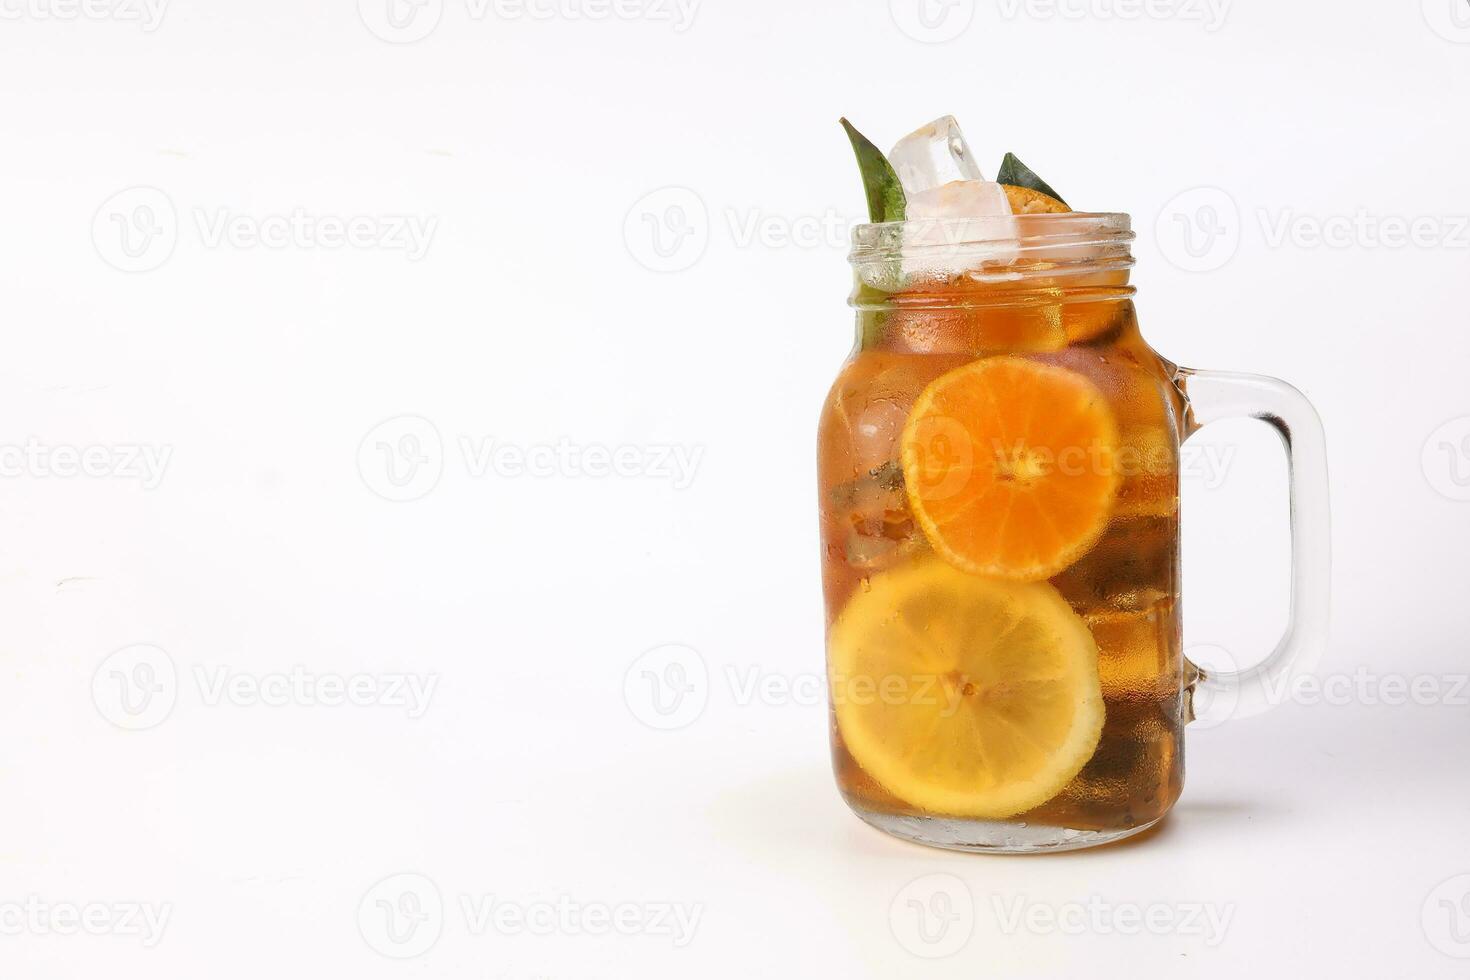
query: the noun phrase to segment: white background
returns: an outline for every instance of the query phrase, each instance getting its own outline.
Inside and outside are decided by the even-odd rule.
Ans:
[[[1464,975],[1470,950],[1467,736],[1465,559],[1470,547],[1470,400],[1467,314],[1470,9],[1460,0],[1237,0],[1224,8],[1157,0],[1139,17],[1105,0],[1063,7],[979,0],[932,4],[926,29],[909,0],[706,0],[691,8],[626,0],[617,9],[431,2],[393,30],[379,0],[174,0],[155,24],[104,1],[76,18],[65,0],[0,0],[0,258],[5,346],[0,366],[0,578],[7,625],[0,643],[0,973],[8,978],[789,976]],[[861,187],[836,118],[845,113],[881,144],[951,111],[988,167],[1013,149],[1079,207],[1135,214],[1144,332],[1172,361],[1290,378],[1317,403],[1329,431],[1335,526],[1335,638],[1323,674],[1369,676],[1367,692],[1191,733],[1185,796],[1161,832],[1117,849],[1035,859],[956,856],[888,840],[846,813],[829,775],[824,711],[809,689],[822,664],[813,474],[815,414],[851,342],[843,227],[861,216]],[[1248,663],[1272,644],[1286,618],[1284,463],[1270,433],[1243,422],[1203,437],[1233,460],[1221,479],[1188,481],[1187,642]],[[491,896],[498,905],[697,910],[693,936],[478,929],[463,909]],[[211,236],[220,219],[249,228],[298,212],[313,220],[432,221],[427,251]],[[234,676],[245,685],[291,670],[381,686],[406,673],[436,684],[426,707],[330,703],[292,692],[277,707],[211,686]],[[639,684],[671,643],[704,709],[661,732]],[[91,936],[28,910],[129,902],[169,913],[159,942],[105,917]],[[512,472],[514,457],[556,447],[623,449],[629,475],[592,476],[567,461],[543,477]],[[1160,935],[1045,922],[1086,903],[1174,917]],[[915,940],[907,901],[942,889],[960,918],[939,947]],[[1309,230],[1345,218],[1369,229],[1425,217],[1426,239],[1395,248],[1358,229],[1336,245],[1313,243]],[[415,939],[395,945],[378,904],[410,891],[425,904]],[[1374,703],[1381,678],[1425,675],[1440,693],[1427,705]],[[165,689],[136,717],[117,699],[141,657]],[[160,481],[122,463],[133,449],[169,454]],[[415,482],[392,484],[385,452],[423,458]],[[1222,936],[1184,921],[1191,906],[1230,915]],[[668,447],[698,460],[690,481],[657,465]],[[750,677],[796,684],[795,695],[744,696]],[[1192,259],[1178,238],[1191,221],[1215,245]],[[93,475],[73,474],[66,453],[92,447]],[[478,466],[487,439],[512,465]]]

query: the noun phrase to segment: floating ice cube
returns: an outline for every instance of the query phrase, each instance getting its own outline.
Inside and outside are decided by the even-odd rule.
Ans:
[[[1002,185],[985,180],[954,117],[948,115],[921,127],[898,141],[888,157],[906,193],[908,226],[905,230],[906,247],[947,246],[926,249],[924,256],[906,258],[903,264],[904,275],[960,272],[991,262],[1006,263],[1014,260],[1017,227]]]
[[[917,129],[897,142],[888,156],[906,195],[915,195],[957,181],[975,181],[984,179],[953,116],[945,116]]]
[[[909,195],[907,202],[907,218],[913,222],[928,219],[959,218],[1010,217],[1012,213],[1003,186],[997,183],[981,180],[964,180],[947,183],[937,187]],[[995,227],[1006,230],[1013,229],[1015,222],[1001,222]]]

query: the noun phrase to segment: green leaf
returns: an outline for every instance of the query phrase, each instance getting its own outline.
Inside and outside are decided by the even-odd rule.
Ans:
[[[995,181],[1001,184],[1028,188],[1047,195],[1065,204],[1065,200],[1054,189],[1023,163],[1013,153],[1006,153]]]
[[[839,121],[846,131],[855,153],[863,180],[871,222],[903,221],[906,213],[906,201],[902,187],[892,166],[883,152],[853,127],[845,117]]]

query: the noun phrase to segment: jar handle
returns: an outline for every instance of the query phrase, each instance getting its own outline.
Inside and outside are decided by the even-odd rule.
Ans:
[[[1254,418],[1265,422],[1278,432],[1288,455],[1291,534],[1291,590],[1288,623],[1283,637],[1264,661],[1243,671],[1194,668],[1198,677],[1192,686],[1192,719],[1212,726],[1228,719],[1258,714],[1280,703],[1295,678],[1313,673],[1325,651],[1328,633],[1331,561],[1329,491],[1325,436],[1319,415],[1301,391],[1278,379],[1255,375],[1181,369],[1175,381],[1189,403],[1185,441],[1208,423],[1229,418]]]

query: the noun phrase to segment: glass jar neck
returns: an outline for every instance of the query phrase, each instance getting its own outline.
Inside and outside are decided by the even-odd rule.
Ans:
[[[914,221],[860,225],[854,231],[850,257],[857,285],[853,297],[854,305],[867,306],[893,296],[927,297],[931,304],[946,296],[962,304],[1008,303],[1027,295],[1091,290],[1100,285],[1125,285],[1133,262],[1131,220],[1128,215],[1064,213]]]
[[[1129,216],[1073,213],[865,225],[855,230],[851,258],[856,279],[850,302],[858,312],[860,344],[865,347],[893,345],[955,351],[1055,349],[1094,334],[1103,324],[1131,322],[1131,232]]]

